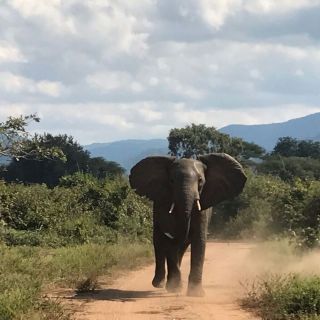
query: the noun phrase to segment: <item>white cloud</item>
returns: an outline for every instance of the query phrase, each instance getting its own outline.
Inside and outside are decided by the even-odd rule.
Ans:
[[[18,48],[6,42],[2,41],[2,43],[0,40],[0,65],[1,63],[12,62],[27,62],[27,60],[26,59]]]
[[[130,83],[131,78],[129,74],[124,72],[116,72],[106,71],[103,73],[101,72],[97,73],[87,76],[87,83],[91,86],[98,89],[105,91],[110,91],[115,90],[128,85],[128,83]]]
[[[56,31],[64,33],[64,32],[73,33],[75,32],[75,27],[72,19],[69,17],[63,14],[62,10],[63,4],[63,0],[51,0],[45,2],[41,0],[10,0],[9,4],[13,8],[18,12],[25,18],[30,20],[37,19],[41,20],[41,24],[49,28],[51,32],[56,32]]]
[[[38,92],[54,97],[58,97],[62,94],[63,88],[60,82],[53,82],[45,80],[44,81],[40,81],[34,85],[34,87]]]
[[[16,94],[19,93],[42,94],[53,97],[59,97],[62,91],[63,87],[61,83],[55,82],[51,82],[46,80],[37,82],[27,78],[8,72],[0,72],[0,93],[2,89],[3,90],[8,93]]]
[[[320,5],[320,0],[297,0],[299,1],[293,0],[249,0],[247,1],[243,1],[244,8],[249,11],[255,13],[271,13],[282,14],[288,12],[305,8],[314,7]]]
[[[143,1],[140,8],[138,5],[129,5],[122,1],[116,1],[108,0],[106,1],[89,1],[84,4],[82,10],[87,11],[91,18],[85,22],[75,17],[73,17],[77,32],[78,37],[84,40],[86,39],[90,42],[97,41],[104,49],[104,55],[108,57],[120,52],[140,56],[144,54],[148,49],[147,41],[148,37],[148,32],[151,25],[146,17],[140,17],[142,8],[147,8],[151,1]]]
[[[214,1],[210,0],[200,0],[200,4],[201,14],[206,22],[211,26],[218,29],[224,24],[225,20],[229,15],[233,15],[236,11],[240,9],[242,1],[240,0],[218,0]]]
[[[39,112],[43,119],[38,130],[69,133],[84,143],[95,141],[107,141],[131,137],[165,137],[170,128],[193,122],[204,123],[218,127],[233,123],[254,123],[280,121],[318,111],[320,74],[320,30],[316,27],[320,17],[320,0],[215,0],[141,0],[137,1],[117,0],[54,0],[47,2],[40,0],[4,0],[0,8],[0,118],[10,114]]]
[[[97,73],[87,76],[86,81],[90,86],[99,90],[104,93],[117,90],[133,92],[134,93],[139,93],[143,92],[144,88],[142,84],[134,79],[131,75],[125,72],[118,72],[106,71]]]
[[[250,71],[250,75],[253,79],[258,80],[262,80],[263,78],[263,76],[262,76],[260,71],[257,69],[253,69]]]
[[[320,111],[320,106],[296,105],[278,105],[265,108],[248,107],[240,110],[234,109],[226,110],[222,108],[213,110],[201,110],[194,106],[188,106],[182,103],[159,104],[151,101],[144,101],[138,103],[84,104],[64,105],[47,104],[35,105],[14,104],[6,105],[0,102],[0,117],[4,118],[10,115],[28,114],[36,112],[41,116],[41,123],[32,125],[32,130],[37,132],[68,133],[84,144],[95,142],[106,142],[120,139],[135,138],[147,139],[152,138],[166,137],[171,128],[184,126],[191,123],[204,124],[218,128],[231,124],[253,124],[285,121],[291,119]]]

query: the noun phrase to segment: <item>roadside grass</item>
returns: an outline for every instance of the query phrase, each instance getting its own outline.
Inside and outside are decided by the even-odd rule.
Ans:
[[[66,287],[81,291],[94,290],[97,285],[97,276],[104,274],[114,275],[118,270],[130,269],[150,260],[152,254],[151,245],[140,243],[127,243],[123,240],[123,243],[106,245],[90,244],[54,249],[48,249],[36,247],[14,247],[0,246],[0,320],[64,320],[69,319],[69,315],[58,300],[53,300],[46,297],[45,293],[52,287]]]
[[[242,300],[242,304],[245,308],[250,309],[256,313],[264,320],[320,320],[320,277],[315,275],[311,276],[304,276],[297,274],[275,275],[265,275],[246,287],[246,295]]]

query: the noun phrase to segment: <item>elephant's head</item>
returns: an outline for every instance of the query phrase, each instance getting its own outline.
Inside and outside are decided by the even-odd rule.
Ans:
[[[217,204],[224,200],[232,198],[238,195],[242,190],[246,181],[246,177],[240,164],[230,156],[226,154],[207,154],[196,159],[177,159],[173,157],[158,156],[145,158],[135,165],[132,169],[129,177],[131,186],[135,189],[138,194],[145,196],[154,202],[154,206],[155,214],[161,215],[158,219],[163,222],[161,226],[164,232],[171,229],[170,234],[174,233],[173,237],[180,239],[186,237],[189,231],[191,212],[204,210]]]

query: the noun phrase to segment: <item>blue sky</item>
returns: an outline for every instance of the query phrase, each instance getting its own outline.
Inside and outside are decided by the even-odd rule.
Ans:
[[[320,111],[319,93],[320,81],[320,0],[108,0],[0,0],[0,121],[11,115],[38,113],[42,121],[31,129],[39,132],[66,133],[72,135],[81,143],[104,142],[130,138],[143,138],[166,137],[170,128],[183,126],[192,122],[212,125],[218,128],[230,124],[238,123],[249,124],[278,122]]]

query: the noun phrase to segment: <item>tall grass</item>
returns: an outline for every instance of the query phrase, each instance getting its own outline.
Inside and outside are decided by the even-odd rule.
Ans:
[[[306,277],[296,274],[290,274],[288,275],[270,275],[269,277],[261,279],[253,283],[251,287],[248,289],[246,297],[243,300],[243,305],[248,308],[255,310],[258,315],[264,320],[316,320],[320,319],[320,276],[310,276]]]
[[[45,299],[46,290],[50,285],[71,287],[77,290],[93,290],[97,284],[97,277],[102,274],[112,275],[115,271],[136,266],[149,260],[152,252],[150,246],[145,244],[126,244],[105,245],[90,244],[72,247],[67,247],[56,249],[47,249],[32,247],[14,247],[0,246],[0,254],[1,258],[0,271],[0,320],[11,320],[15,319],[24,320],[39,319],[62,320],[69,318],[59,302]]]

